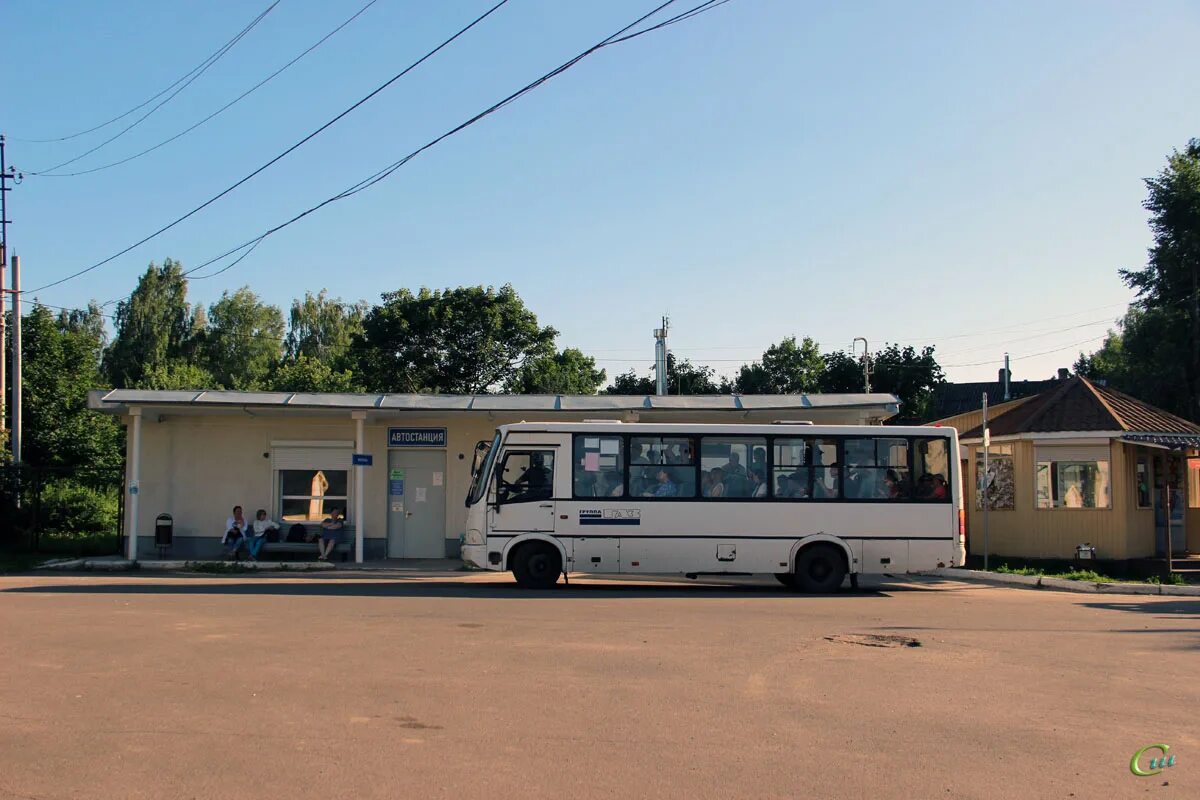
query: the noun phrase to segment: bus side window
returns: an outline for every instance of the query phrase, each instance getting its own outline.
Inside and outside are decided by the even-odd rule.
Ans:
[[[553,495],[553,474],[554,452],[549,450],[543,451],[517,451],[507,453],[497,476],[497,500],[502,504],[528,502],[551,499]]]
[[[617,435],[575,435],[574,440],[573,477],[573,493],[575,497],[624,497],[624,451],[622,438]]]
[[[948,440],[944,438],[915,439],[914,475],[916,476],[915,499],[930,502],[944,501],[950,499]]]

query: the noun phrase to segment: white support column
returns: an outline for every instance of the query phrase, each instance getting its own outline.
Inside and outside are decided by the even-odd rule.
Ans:
[[[127,507],[128,519],[126,526],[127,544],[127,556],[130,561],[137,560],[139,503],[140,489],[140,457],[142,409],[137,407],[129,408],[129,413],[132,419],[130,463]]]
[[[361,564],[364,560],[364,495],[365,469],[361,464],[353,467],[355,479],[354,486],[354,517],[355,539],[355,562]],[[364,427],[366,412],[352,412],[352,416],[356,423],[356,439],[355,452],[360,454],[366,452]]]

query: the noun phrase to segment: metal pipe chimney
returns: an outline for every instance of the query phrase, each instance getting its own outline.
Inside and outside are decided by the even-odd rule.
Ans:
[[[668,394],[667,353],[667,338],[669,326],[669,320],[665,315],[662,319],[662,327],[654,330],[655,348],[656,395],[663,396]]]

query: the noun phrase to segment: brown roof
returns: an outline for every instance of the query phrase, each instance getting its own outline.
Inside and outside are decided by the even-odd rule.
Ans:
[[[1111,388],[1096,385],[1081,376],[1077,376],[989,421],[992,436],[1009,435],[1023,433],[1092,431],[1121,431],[1145,433],[1173,433],[1200,434],[1200,426]],[[962,438],[979,438],[983,433],[980,425],[962,434]]]

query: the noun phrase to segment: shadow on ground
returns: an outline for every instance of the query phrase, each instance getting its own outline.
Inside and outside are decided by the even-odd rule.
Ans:
[[[246,581],[242,576],[226,578],[203,576],[206,580],[177,579],[166,582],[160,577],[116,583],[69,583],[7,588],[2,593],[88,595],[126,594],[165,595],[201,595],[329,597],[440,597],[519,600],[584,599],[612,596],[661,599],[754,598],[797,601],[832,596],[848,599],[884,598],[895,592],[920,591],[919,585],[902,584],[868,587],[858,590],[846,589],[834,595],[797,594],[776,586],[763,585],[667,584],[635,584],[616,581],[606,582],[576,581],[544,591],[521,589],[516,584],[429,579],[335,580],[307,579]]]

